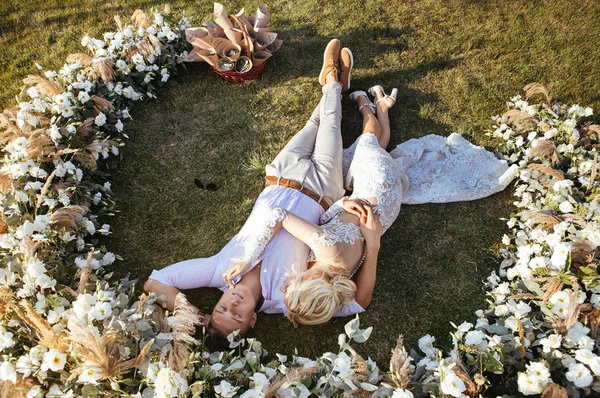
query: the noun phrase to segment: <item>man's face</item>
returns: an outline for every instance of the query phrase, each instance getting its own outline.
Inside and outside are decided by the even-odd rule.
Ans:
[[[221,298],[215,307],[212,313],[211,324],[217,329],[227,334],[239,329],[244,333],[250,328],[254,327],[257,318],[255,311],[256,302],[249,289],[242,285],[236,285],[224,292]]]

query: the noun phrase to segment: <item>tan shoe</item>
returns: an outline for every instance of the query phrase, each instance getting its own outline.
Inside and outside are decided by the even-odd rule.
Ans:
[[[339,80],[342,85],[342,92],[346,92],[349,90],[351,83],[351,72],[353,65],[353,53],[346,47],[341,50],[340,55],[340,73]]]
[[[328,44],[324,52],[324,58],[323,65],[321,71],[319,75],[319,82],[322,86],[326,84],[326,77],[329,72],[333,72],[339,80],[339,70],[340,47],[340,43],[338,39],[332,39]]]

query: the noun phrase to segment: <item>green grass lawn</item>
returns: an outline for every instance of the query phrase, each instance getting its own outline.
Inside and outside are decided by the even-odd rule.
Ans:
[[[542,82],[559,101],[590,106],[600,113],[600,52],[598,48],[600,3],[593,1],[443,1],[325,1],[267,1],[274,16],[272,23],[286,43],[269,62],[261,79],[241,85],[225,84],[203,64],[188,65],[177,78],[179,85],[162,91],[159,99],[137,107],[127,131],[131,138],[123,152],[122,167],[113,175],[113,187],[120,214],[110,221],[114,233],[106,245],[124,258],[115,271],[145,280],[153,268],[161,268],[175,262],[216,253],[240,229],[262,187],[263,168],[303,124],[318,101],[320,90],[316,78],[321,66],[323,47],[335,36],[354,52],[353,88],[365,89],[375,84],[400,88],[398,102],[390,112],[393,133],[389,149],[406,140],[432,133],[447,135],[455,130],[479,145],[492,145],[484,134],[491,124],[490,116],[503,112],[504,102],[530,82]],[[394,226],[383,236],[376,289],[371,307],[361,317],[363,326],[375,326],[372,338],[360,349],[384,365],[399,333],[405,335],[408,344],[414,345],[420,336],[429,332],[445,343],[452,323],[473,319],[473,312],[484,305],[482,280],[499,265],[495,253],[506,227],[499,218],[508,216],[512,210],[509,190],[488,199],[455,204],[404,206]],[[47,68],[59,67],[67,54],[80,51],[79,41],[84,34],[96,35],[113,28],[113,14],[129,15],[137,7],[147,9],[162,2],[147,0],[128,1],[125,6],[116,1],[65,1],[23,2],[5,0],[0,6],[0,106],[10,106],[24,76],[36,72],[34,61]],[[301,354],[313,356],[336,348],[337,337],[348,319],[339,319],[318,327],[294,327],[281,317],[262,315],[254,333],[270,352],[292,353],[295,346]],[[360,133],[360,117],[353,102],[345,98],[342,127],[345,143],[349,145]],[[186,14],[207,22],[212,8],[212,2],[179,0],[171,2],[172,10],[186,10]],[[191,300],[207,310],[220,294],[203,288],[189,293]],[[223,2],[230,12],[244,6],[253,13],[257,2]],[[194,178],[219,186],[217,191],[199,190],[194,184]]]

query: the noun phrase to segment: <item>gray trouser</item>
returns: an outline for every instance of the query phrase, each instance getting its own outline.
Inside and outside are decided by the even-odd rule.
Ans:
[[[326,84],[322,89],[323,96],[304,128],[295,135],[275,158],[272,163],[266,166],[266,175],[294,180],[322,197],[331,205],[345,194],[343,186],[342,163],[341,111],[341,85],[336,82]]]

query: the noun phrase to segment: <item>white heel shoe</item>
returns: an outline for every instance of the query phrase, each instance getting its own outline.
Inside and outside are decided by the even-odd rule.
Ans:
[[[364,96],[367,100],[368,101],[360,106],[359,107],[359,113],[365,106],[369,106],[374,115],[376,112],[376,108],[375,104],[372,103],[367,94],[365,91],[353,91],[349,96],[350,99],[355,100],[357,101],[359,97],[363,97]]]
[[[377,104],[383,102],[387,105],[388,109],[395,105],[398,92],[398,88],[393,88],[391,94],[387,95],[381,85],[376,85],[368,89],[368,93],[377,99],[376,92],[379,91],[383,97],[374,103]]]

